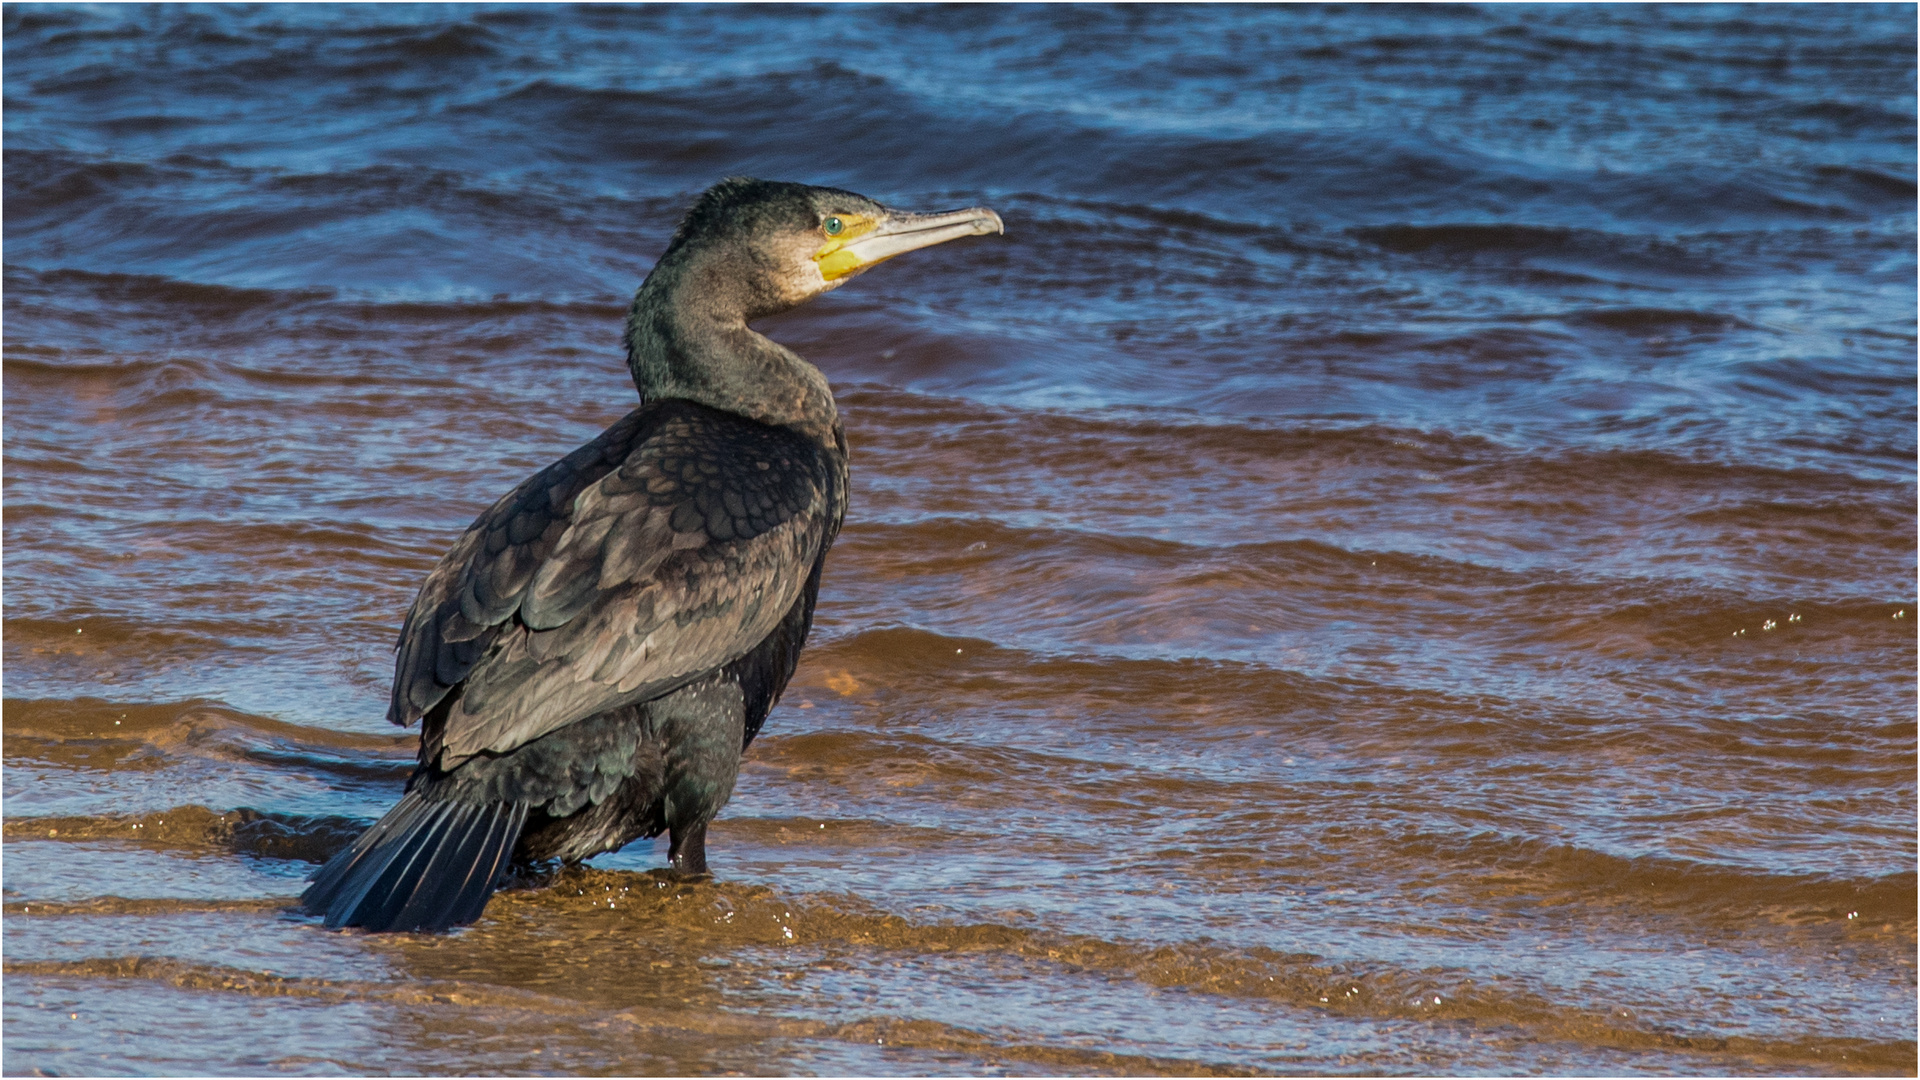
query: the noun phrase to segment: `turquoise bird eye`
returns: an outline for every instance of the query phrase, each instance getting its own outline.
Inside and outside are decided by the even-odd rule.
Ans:
[[[839,217],[828,217],[824,223],[826,233],[831,236],[835,236],[841,233],[844,228],[844,223]]]

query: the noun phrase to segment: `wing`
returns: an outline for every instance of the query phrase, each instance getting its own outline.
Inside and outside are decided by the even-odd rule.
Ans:
[[[428,577],[402,628],[389,719],[405,725],[423,717],[422,760],[449,766],[480,752],[506,752],[565,725],[622,704],[654,698],[747,652],[772,632],[793,605],[844,509],[844,464],[828,449],[796,433],[688,402],[666,401],[641,407],[591,442],[528,480],[481,515]]]

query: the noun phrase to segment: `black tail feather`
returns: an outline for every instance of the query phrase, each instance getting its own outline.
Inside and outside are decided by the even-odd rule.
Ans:
[[[328,928],[355,926],[374,931],[440,930],[473,921],[480,915],[505,867],[527,816],[526,806],[505,803],[477,804],[455,800],[429,801],[416,792],[407,794],[388,814],[317,872],[300,902],[309,913],[323,915]]]

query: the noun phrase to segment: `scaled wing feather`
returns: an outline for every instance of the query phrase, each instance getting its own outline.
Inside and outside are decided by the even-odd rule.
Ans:
[[[446,767],[479,752],[503,752],[608,708],[657,696],[745,653],[771,633],[795,601],[833,523],[837,481],[820,448],[797,434],[684,401],[644,405],[590,443],[522,484],[478,518],[425,582],[402,631],[390,718],[401,724],[426,717],[422,754]]]

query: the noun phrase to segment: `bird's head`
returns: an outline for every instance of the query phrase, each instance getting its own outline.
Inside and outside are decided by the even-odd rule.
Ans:
[[[979,207],[928,214],[894,210],[864,196],[842,189],[733,177],[705,191],[687,213],[660,262],[700,281],[696,291],[706,294],[702,302],[735,307],[747,321],[785,310],[837,287],[874,265],[903,253],[961,237],[1004,232],[1002,221],[994,211]]]

